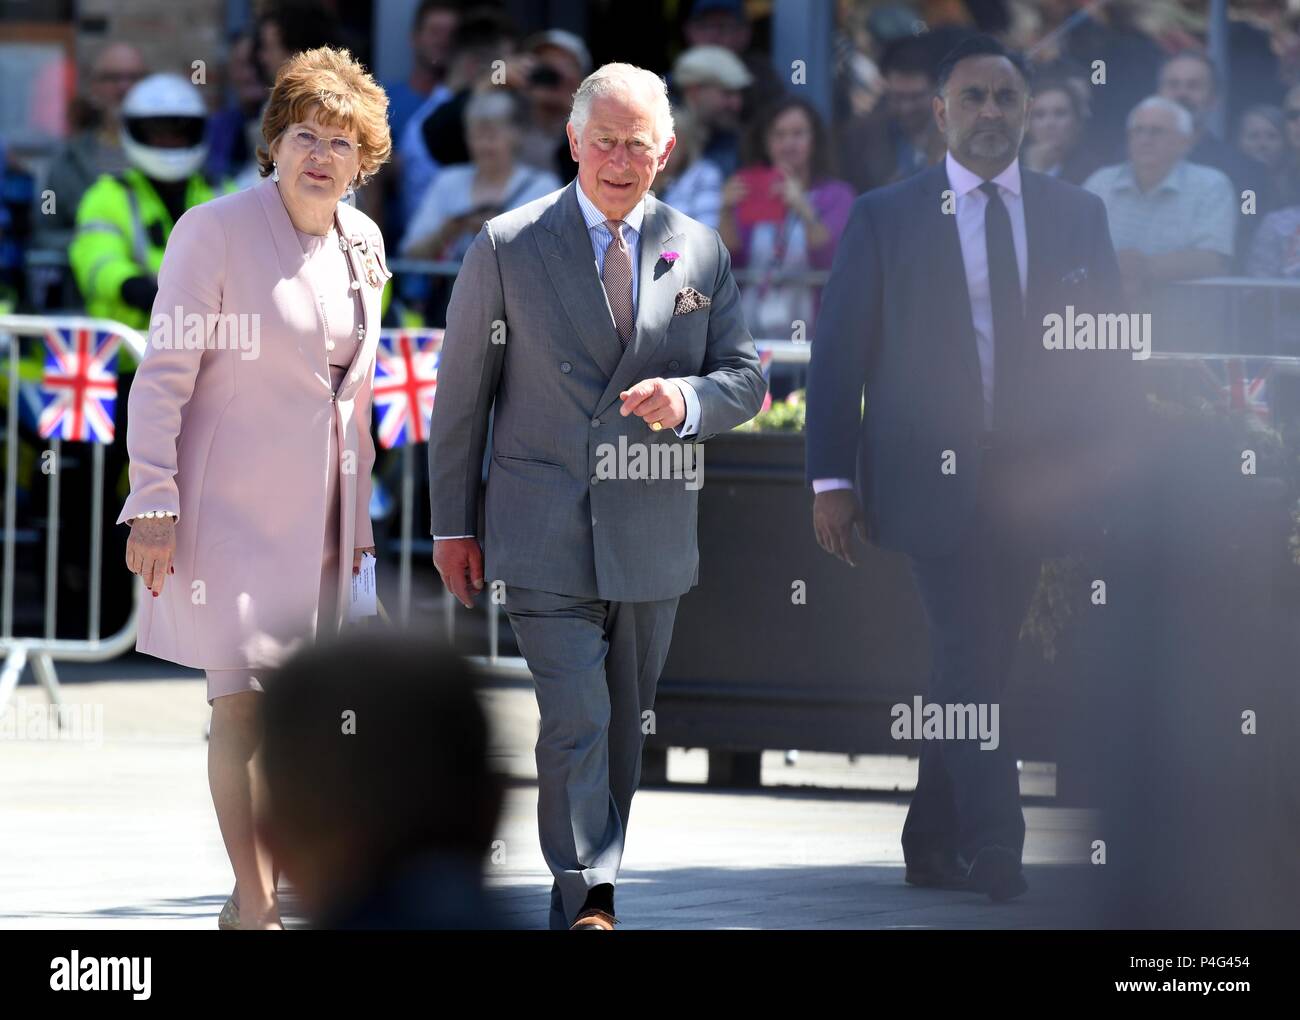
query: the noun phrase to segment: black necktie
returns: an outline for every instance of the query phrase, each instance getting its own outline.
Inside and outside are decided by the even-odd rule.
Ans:
[[[1019,273],[1009,215],[995,183],[988,180],[979,186],[987,198],[985,217],[985,234],[994,335],[994,428],[1007,428],[1006,412],[1008,400],[1013,400],[1020,381],[1016,378],[1013,360],[1018,360],[1024,341],[1024,315]]]

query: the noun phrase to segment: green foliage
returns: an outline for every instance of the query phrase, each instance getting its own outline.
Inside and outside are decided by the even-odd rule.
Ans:
[[[774,402],[768,410],[761,412],[748,422],[737,427],[736,431],[749,432],[802,432],[805,426],[806,404],[806,394],[803,388],[792,392],[786,401]]]

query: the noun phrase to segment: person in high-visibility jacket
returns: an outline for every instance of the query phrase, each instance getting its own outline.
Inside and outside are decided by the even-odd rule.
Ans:
[[[78,207],[75,232],[68,258],[90,316],[114,320],[146,332],[157,286],[157,275],[173,225],[183,212],[214,197],[215,191],[200,172],[207,150],[206,132],[207,112],[200,91],[181,75],[157,73],[142,80],[129,91],[122,106],[123,148],[131,165],[119,176],[101,176],[86,192]],[[135,359],[124,346],[118,369],[125,371],[135,368]]]

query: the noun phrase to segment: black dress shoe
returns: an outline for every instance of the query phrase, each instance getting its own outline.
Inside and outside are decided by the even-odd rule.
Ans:
[[[1027,891],[1028,885],[1022,873],[1019,855],[1005,847],[993,845],[982,848],[976,853],[967,876],[967,889],[985,893],[995,902],[1005,901],[1021,895]]]
[[[907,863],[905,873],[905,883],[917,887],[955,890],[965,890],[967,886],[967,868],[958,854],[933,851],[917,857]]]

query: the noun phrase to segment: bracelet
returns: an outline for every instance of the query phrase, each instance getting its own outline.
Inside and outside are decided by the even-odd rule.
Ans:
[[[142,518],[161,518],[165,517],[178,518],[178,513],[171,511],[149,511],[132,516],[131,520]]]

